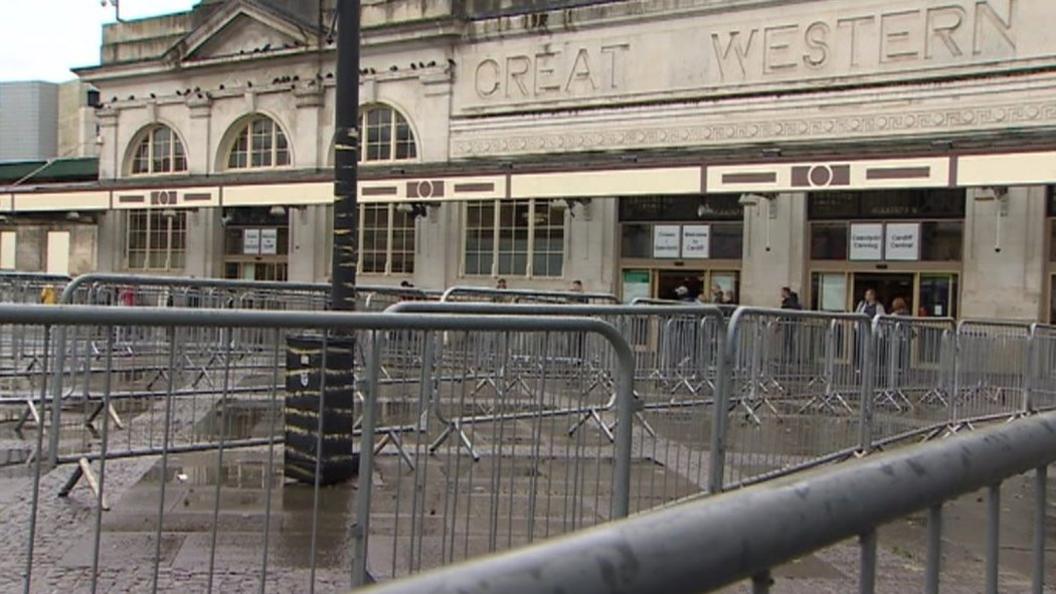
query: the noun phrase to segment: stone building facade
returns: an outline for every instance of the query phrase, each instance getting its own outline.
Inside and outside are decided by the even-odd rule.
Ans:
[[[1056,39],[1048,30],[1056,5],[1042,0],[668,0],[662,1],[364,0],[362,60],[361,279],[366,284],[409,282],[430,288],[508,280],[511,287],[563,288],[578,278],[591,290],[667,298],[702,292],[749,304],[776,305],[781,286],[794,288],[808,308],[852,310],[867,288],[876,289],[887,306],[900,297],[918,315],[1050,320],[1053,314],[1052,184],[1056,183]],[[74,273],[92,269],[190,275],[322,281],[329,273],[334,85],[333,0],[204,0],[190,12],[106,26],[100,66],[76,71],[99,91],[100,177],[92,186],[0,193],[9,226],[44,211],[81,213],[74,226],[91,228],[68,249],[94,255],[69,268]]]

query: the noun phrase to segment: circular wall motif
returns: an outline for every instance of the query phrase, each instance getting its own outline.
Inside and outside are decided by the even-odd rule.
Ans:
[[[822,187],[827,186],[832,182],[833,173],[830,167],[826,165],[819,165],[811,168],[809,175],[809,180],[812,186],[817,187]]]

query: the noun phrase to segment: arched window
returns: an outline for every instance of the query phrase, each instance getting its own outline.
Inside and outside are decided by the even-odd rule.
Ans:
[[[290,155],[289,146],[284,132],[272,119],[262,115],[256,115],[244,122],[232,141],[227,161],[227,169],[264,168],[290,165]]]
[[[187,164],[186,155],[182,143],[172,129],[167,126],[159,124],[148,128],[139,135],[131,163],[131,171],[132,175],[171,173],[187,171]]]
[[[361,143],[360,152],[360,161],[366,162],[413,160],[417,158],[417,148],[413,132],[405,117],[390,107],[383,105],[373,105],[361,109],[360,116]]]

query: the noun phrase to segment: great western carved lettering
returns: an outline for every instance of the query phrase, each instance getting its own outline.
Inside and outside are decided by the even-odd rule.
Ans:
[[[977,0],[969,5],[961,3],[840,16],[799,23],[786,23],[711,31],[709,47],[717,69],[709,78],[714,82],[740,82],[748,79],[802,72],[813,73],[824,70],[853,75],[861,67],[902,63],[906,64],[938,59],[954,59],[1016,49],[1017,0],[1008,0],[1004,11],[1000,11],[988,0]]]
[[[541,99],[563,96],[580,96],[620,90],[625,77],[625,56],[631,46],[626,43],[612,43],[593,46],[575,46],[565,49],[552,49],[546,48],[530,53],[518,53],[499,58],[487,57],[480,61],[475,68],[474,79],[476,93],[480,98],[515,99]]]
[[[568,33],[566,42],[553,41],[512,51],[507,43],[490,52],[486,45],[467,61],[467,104],[496,105],[562,101],[717,89],[729,85],[765,84],[876,75],[888,76],[922,72],[927,68],[989,63],[993,60],[1056,55],[1056,39],[1038,30],[1038,22],[1056,15],[1056,3],[1032,4],[1037,0],[939,0],[924,6],[915,0],[892,0],[885,8],[856,8],[854,3],[819,0],[796,9],[733,13],[738,22],[712,15],[686,20],[659,31],[645,26],[621,39],[593,40],[578,33]]]

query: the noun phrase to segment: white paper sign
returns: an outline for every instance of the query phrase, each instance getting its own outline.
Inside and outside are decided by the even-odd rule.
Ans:
[[[656,225],[654,228],[654,241],[653,258],[665,258],[678,259],[680,256],[680,240],[681,228],[677,225]]]
[[[650,273],[647,271],[633,271],[629,270],[623,272],[623,279],[622,294],[624,303],[629,303],[638,298],[647,298],[651,297],[651,290]]]
[[[710,225],[686,225],[682,227],[682,241],[681,254],[684,259],[708,259],[710,256]]]
[[[260,229],[260,255],[277,255],[278,230],[274,228]]]
[[[890,223],[886,226],[885,259],[893,261],[916,261],[920,259],[920,223]]]
[[[244,229],[243,234],[243,254],[248,255],[258,255],[260,252],[260,240],[261,238],[259,229]]]
[[[851,224],[850,229],[850,240],[849,259],[853,261],[880,261],[882,257],[882,250],[884,238],[884,224]]]

